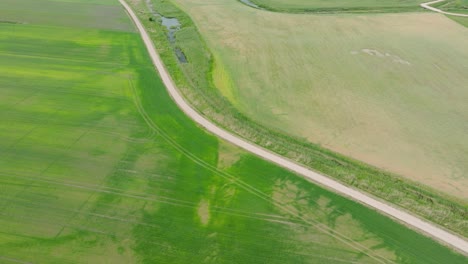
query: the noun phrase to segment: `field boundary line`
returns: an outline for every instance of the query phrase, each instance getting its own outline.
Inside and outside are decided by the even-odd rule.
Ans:
[[[468,256],[468,242],[463,238],[444,230],[436,225],[395,207],[374,198],[367,194],[344,185],[330,178],[291,161],[277,154],[271,152],[245,139],[236,136],[219,127],[204,117],[190,106],[181,95],[170,76],[158,54],[151,39],[140,21],[128,4],[123,0],[119,0],[135,24],[147,49],[151,59],[159,74],[167,90],[171,97],[180,109],[190,118],[198,124],[213,134],[251,153],[301,175],[310,180],[328,189],[376,210],[401,222],[424,234],[434,238],[438,241],[450,246]]]
[[[445,1],[447,0],[435,0],[437,1],[432,1],[424,3],[421,3],[420,6],[426,9],[443,14],[448,15],[463,17],[468,17],[468,14],[464,14],[448,12],[442,10],[431,6],[431,5]]]

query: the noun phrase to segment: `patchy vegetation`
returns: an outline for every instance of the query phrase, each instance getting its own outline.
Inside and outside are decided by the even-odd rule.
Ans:
[[[225,144],[198,127],[182,113],[172,101],[157,75],[138,34],[131,32],[114,31],[114,27],[93,29],[87,27],[5,23],[0,25],[0,175],[0,262],[69,263],[294,263],[349,261],[363,263],[387,262],[412,263],[464,263],[464,257],[374,211],[322,189],[287,171]],[[122,9],[119,18],[131,24]],[[109,4],[105,0],[92,3]]]
[[[212,49],[213,55],[216,59],[213,70],[210,66],[213,58],[200,37],[184,39],[184,44],[191,48],[184,49],[190,63],[178,65],[172,48],[163,48],[168,45],[165,34],[160,33],[165,29],[160,27],[160,31],[154,30],[153,37],[161,54],[178,85],[192,104],[204,114],[222,126],[269,149],[321,172],[329,175],[347,184],[357,187],[405,208],[457,232],[466,234],[467,230],[464,221],[467,210],[465,202],[454,199],[444,194],[411,181],[407,181],[402,178],[329,151],[319,146],[308,143],[303,139],[287,136],[272,129],[270,123],[264,126],[258,125],[264,121],[255,122],[241,114],[226,98],[231,99],[228,94],[235,95],[235,89],[233,94],[223,92],[233,88],[232,77],[225,74],[235,72],[238,67],[232,68],[232,63],[223,63],[218,59],[220,54],[216,48]],[[194,26],[186,15],[179,11],[167,1],[154,1],[155,5],[159,5],[159,11],[169,10],[173,13],[163,13],[170,17],[176,17],[183,21],[183,29],[192,34],[198,34]],[[394,61],[397,57],[401,59],[396,53],[386,59],[388,63],[404,66]],[[243,6],[234,1],[232,9],[239,13]],[[144,15],[145,5],[141,3],[139,10]],[[240,47],[241,42],[233,39],[231,43]],[[216,88],[210,79],[215,75],[222,77],[215,78]],[[372,61],[372,56],[362,51],[360,56],[369,56]],[[148,25],[149,28],[158,28],[158,24]],[[357,56],[349,52],[346,56]],[[229,25],[233,30],[238,26]],[[178,42],[182,39],[177,35]],[[228,85],[223,88],[223,82]],[[223,8],[217,4],[216,8]],[[220,72],[219,65],[223,67]],[[223,37],[227,42],[228,38]],[[253,88],[258,87],[249,85]],[[372,53],[370,48],[368,52]]]
[[[468,0],[448,0],[446,1],[440,2],[436,4],[432,5],[432,6],[448,12],[457,13],[468,14]]]
[[[418,0],[403,0],[399,1],[389,0],[353,0],[349,1],[337,0],[329,0],[325,1],[321,0],[249,0],[252,2],[262,8],[273,11],[282,12],[305,13],[358,13],[377,12],[381,13],[386,12],[398,12],[421,11],[419,4],[424,1]]]

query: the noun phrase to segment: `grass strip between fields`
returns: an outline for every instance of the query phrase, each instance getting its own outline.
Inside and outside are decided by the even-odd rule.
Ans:
[[[464,14],[468,14],[468,0],[447,0],[432,5],[432,7],[434,7],[447,12]]]
[[[305,13],[326,14],[349,13],[389,13],[412,12],[423,11],[418,5],[416,0],[413,4],[408,4],[394,3],[386,1],[382,1],[383,3],[375,0],[376,4],[363,3],[359,5],[359,1],[349,3],[342,3],[338,5],[332,3],[336,1],[327,2],[319,1],[307,1],[303,3],[299,1],[294,1],[295,3],[291,4],[286,1],[283,5],[266,0],[248,0],[252,3],[262,9],[274,12],[289,13]],[[237,0],[247,5],[244,1]]]
[[[155,8],[164,16],[177,18],[181,24],[181,30],[176,33],[176,43],[172,46],[169,42],[166,35],[166,29],[152,19],[144,0],[135,0],[130,3],[144,24],[156,46],[160,55],[172,77],[184,96],[195,109],[218,125],[261,146],[319,172],[327,175],[347,185],[352,186],[401,207],[463,236],[468,236],[468,227],[465,222],[468,215],[468,204],[464,202],[398,176],[328,150],[300,139],[284,135],[266,128],[248,119],[228,102],[220,93],[213,83],[213,70],[215,62],[202,37],[188,15],[171,2],[160,0],[152,0]],[[174,51],[176,47],[181,49],[188,59],[188,63],[178,63],[177,58]]]
[[[291,13],[307,13],[324,14],[347,13],[387,13],[410,12],[421,12],[425,11],[417,4],[425,1],[414,1],[414,3],[403,3],[399,1],[388,2],[384,1],[375,1],[375,3],[363,1],[353,1],[346,3],[340,2],[337,4],[333,1],[326,2],[320,1],[308,1],[302,2],[299,0],[294,1],[292,4],[286,1],[280,3],[269,0],[248,0],[253,4],[259,8],[274,12]],[[443,11],[468,14],[468,0],[448,0],[432,5],[432,6],[440,9]],[[245,4],[250,5],[240,0],[237,0]]]

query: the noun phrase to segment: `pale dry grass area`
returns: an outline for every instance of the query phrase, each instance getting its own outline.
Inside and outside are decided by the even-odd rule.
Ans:
[[[242,153],[242,151],[236,147],[229,145],[224,142],[219,143],[218,162],[218,168],[223,169],[228,168],[240,160]]]
[[[288,226],[288,232],[294,235],[298,241],[302,241],[297,249],[306,253],[311,247],[318,246],[325,246],[327,240],[336,241],[343,241],[352,247],[373,249],[370,258],[363,258],[359,259],[359,263],[376,263],[375,260],[388,261],[389,263],[397,261],[397,257],[394,252],[381,246],[386,242],[381,239],[365,231],[356,219],[348,213],[346,213],[339,207],[334,206],[329,199],[323,196],[316,196],[296,183],[288,180],[277,180],[272,192],[272,198],[286,205],[286,209],[299,214],[305,219],[310,222],[325,222],[329,225],[316,225],[325,232],[330,232],[331,237],[325,236],[306,226],[291,222]],[[328,260],[334,262],[345,262],[353,258],[352,253],[343,259],[343,256],[327,257]],[[328,247],[324,247],[322,252],[332,251],[336,249]],[[346,237],[354,240],[342,239]],[[312,207],[313,210],[307,209]],[[364,250],[369,252],[371,250]]]
[[[466,200],[468,196],[468,98],[468,30],[440,14],[421,13],[363,15],[337,15],[281,14],[252,9],[235,1],[224,0],[210,1],[200,0],[176,1],[178,5],[192,17],[217,60],[214,74],[222,73],[222,77],[215,78],[220,91],[237,107],[254,121],[293,136],[302,138],[343,154],[398,174],[442,192]]]

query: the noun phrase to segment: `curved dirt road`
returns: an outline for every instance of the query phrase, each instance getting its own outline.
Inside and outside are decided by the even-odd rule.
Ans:
[[[433,1],[420,4],[420,6],[426,9],[443,14],[455,16],[466,17],[468,17],[468,14],[464,14],[456,13],[446,12],[437,8],[430,6],[433,4],[434,4],[445,1],[447,0],[435,0],[437,1]]]
[[[350,188],[338,182],[295,163],[232,134],[218,127],[202,116],[189,105],[183,98],[177,89],[168,72],[164,66],[155,48],[153,43],[145,29],[133,11],[124,0],[119,0],[126,10],[137,27],[146,46],[152,61],[156,68],[171,97],[182,111],[198,124],[217,136],[234,144],[262,158],[301,175],[324,187],[379,211],[423,233],[432,237],[445,244],[453,247],[466,255],[468,252],[468,242],[462,238],[448,232],[426,221],[416,217],[399,209],[393,207],[357,190]]]

